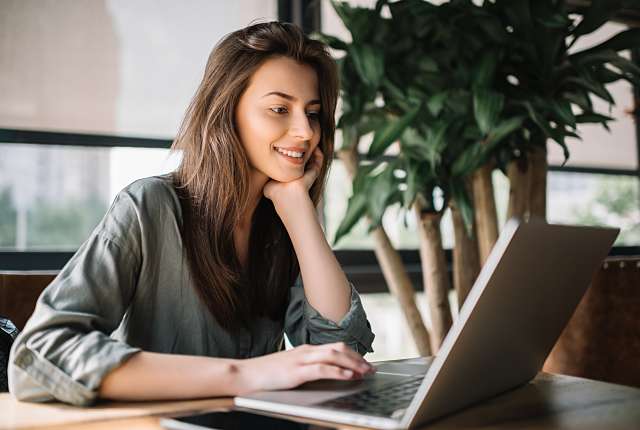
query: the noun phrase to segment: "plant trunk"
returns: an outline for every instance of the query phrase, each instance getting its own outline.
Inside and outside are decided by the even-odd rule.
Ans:
[[[382,227],[378,227],[373,232],[374,244],[375,242],[374,251],[383,273],[386,282],[391,292],[397,299],[400,305],[408,327],[413,338],[418,351],[421,356],[427,356],[432,355],[432,350],[430,346],[430,337],[416,303],[413,286],[401,260],[399,253],[394,249],[385,231]]]
[[[530,196],[530,215],[546,220],[546,203],[547,181],[547,174],[548,170],[546,146],[536,147],[530,156],[531,181]]]
[[[461,308],[479,272],[479,263],[477,239],[475,235],[475,226],[473,226],[472,237],[468,234],[461,214],[453,202],[450,205],[455,241],[453,251],[453,280],[458,302],[458,309]]]
[[[514,159],[507,165],[507,174],[510,184],[509,199],[507,215],[507,219],[514,217],[524,220],[528,219],[530,208],[529,209],[531,185],[531,165],[529,159]]]
[[[397,299],[401,307],[402,312],[419,354],[423,356],[432,355],[430,336],[424,323],[415,300],[415,291],[398,252],[393,247],[383,227],[381,226],[373,230],[374,246],[374,251],[381,268],[385,280],[390,291]],[[357,169],[357,154],[355,150],[356,145],[352,145],[353,149],[339,150],[337,155],[344,163],[349,174],[353,178]]]
[[[452,324],[452,320],[448,296],[450,287],[444,250],[442,244],[440,225],[441,216],[437,213],[431,212],[423,212],[420,204],[416,202],[414,206],[418,226],[420,241],[420,252],[424,286],[430,310],[432,327],[431,334],[431,348],[434,353],[438,351],[444,339]]]
[[[472,186],[475,218],[477,230],[480,264],[484,265],[488,256],[496,241],[498,236],[498,227],[496,207],[492,181],[492,165],[487,163],[474,172],[472,180]]]

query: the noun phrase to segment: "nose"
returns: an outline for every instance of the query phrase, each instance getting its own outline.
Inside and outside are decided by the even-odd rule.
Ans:
[[[289,129],[289,135],[295,138],[306,141],[311,139],[313,137],[314,131],[306,114],[307,113],[302,112],[291,116],[292,117]]]

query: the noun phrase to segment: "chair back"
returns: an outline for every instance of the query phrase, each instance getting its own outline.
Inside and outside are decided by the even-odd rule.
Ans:
[[[611,257],[607,258],[594,277],[591,285],[546,361],[543,370],[549,372],[569,375],[640,387],[640,255],[629,257]]]

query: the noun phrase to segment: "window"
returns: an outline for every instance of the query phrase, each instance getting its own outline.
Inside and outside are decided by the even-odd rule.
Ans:
[[[136,179],[169,172],[177,166],[177,156],[169,157],[168,149],[138,148],[102,148],[54,145],[0,144],[0,249],[7,251],[75,251],[103,216],[119,190]]]
[[[165,173],[176,167],[177,159],[167,159],[170,141],[177,131],[185,110],[201,79],[210,50],[227,33],[257,20],[277,20],[276,0],[245,0],[238,2],[195,0],[188,7],[172,2],[111,0],[100,2],[10,0],[3,3],[0,19],[0,38],[5,42],[0,47],[0,94],[0,127],[5,131],[0,138],[0,251],[75,251],[103,216],[117,192],[135,179]],[[143,142],[117,136],[142,136]],[[22,143],[5,139],[18,134]]]
[[[0,92],[3,96],[0,106],[0,127],[39,130],[169,138],[174,136],[187,106],[201,79],[208,56],[214,45],[226,34],[257,20],[277,20],[277,4],[275,0],[244,0],[240,2],[194,0],[185,5],[179,2],[146,0],[138,1],[117,0],[78,2],[67,0],[43,2],[39,0],[8,0],[3,2],[3,12],[0,16],[0,57],[3,61],[0,76]]]

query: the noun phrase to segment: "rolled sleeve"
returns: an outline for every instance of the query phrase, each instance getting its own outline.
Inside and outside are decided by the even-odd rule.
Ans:
[[[89,405],[97,399],[99,387],[105,375],[140,350],[110,336],[120,324],[134,293],[141,260],[137,247],[135,210],[123,197],[119,195],[101,223],[38,299],[35,311],[15,341],[11,350],[8,371],[10,392],[17,398],[24,401],[43,401],[56,400],[77,405]]]
[[[373,351],[372,346],[374,335],[359,296],[352,283],[350,283],[351,293],[350,308],[346,315],[337,323],[324,317],[307,302],[302,283],[299,277],[295,284],[290,290],[290,300],[285,319],[285,332],[293,346],[304,344],[324,344],[342,341],[362,355]]]

